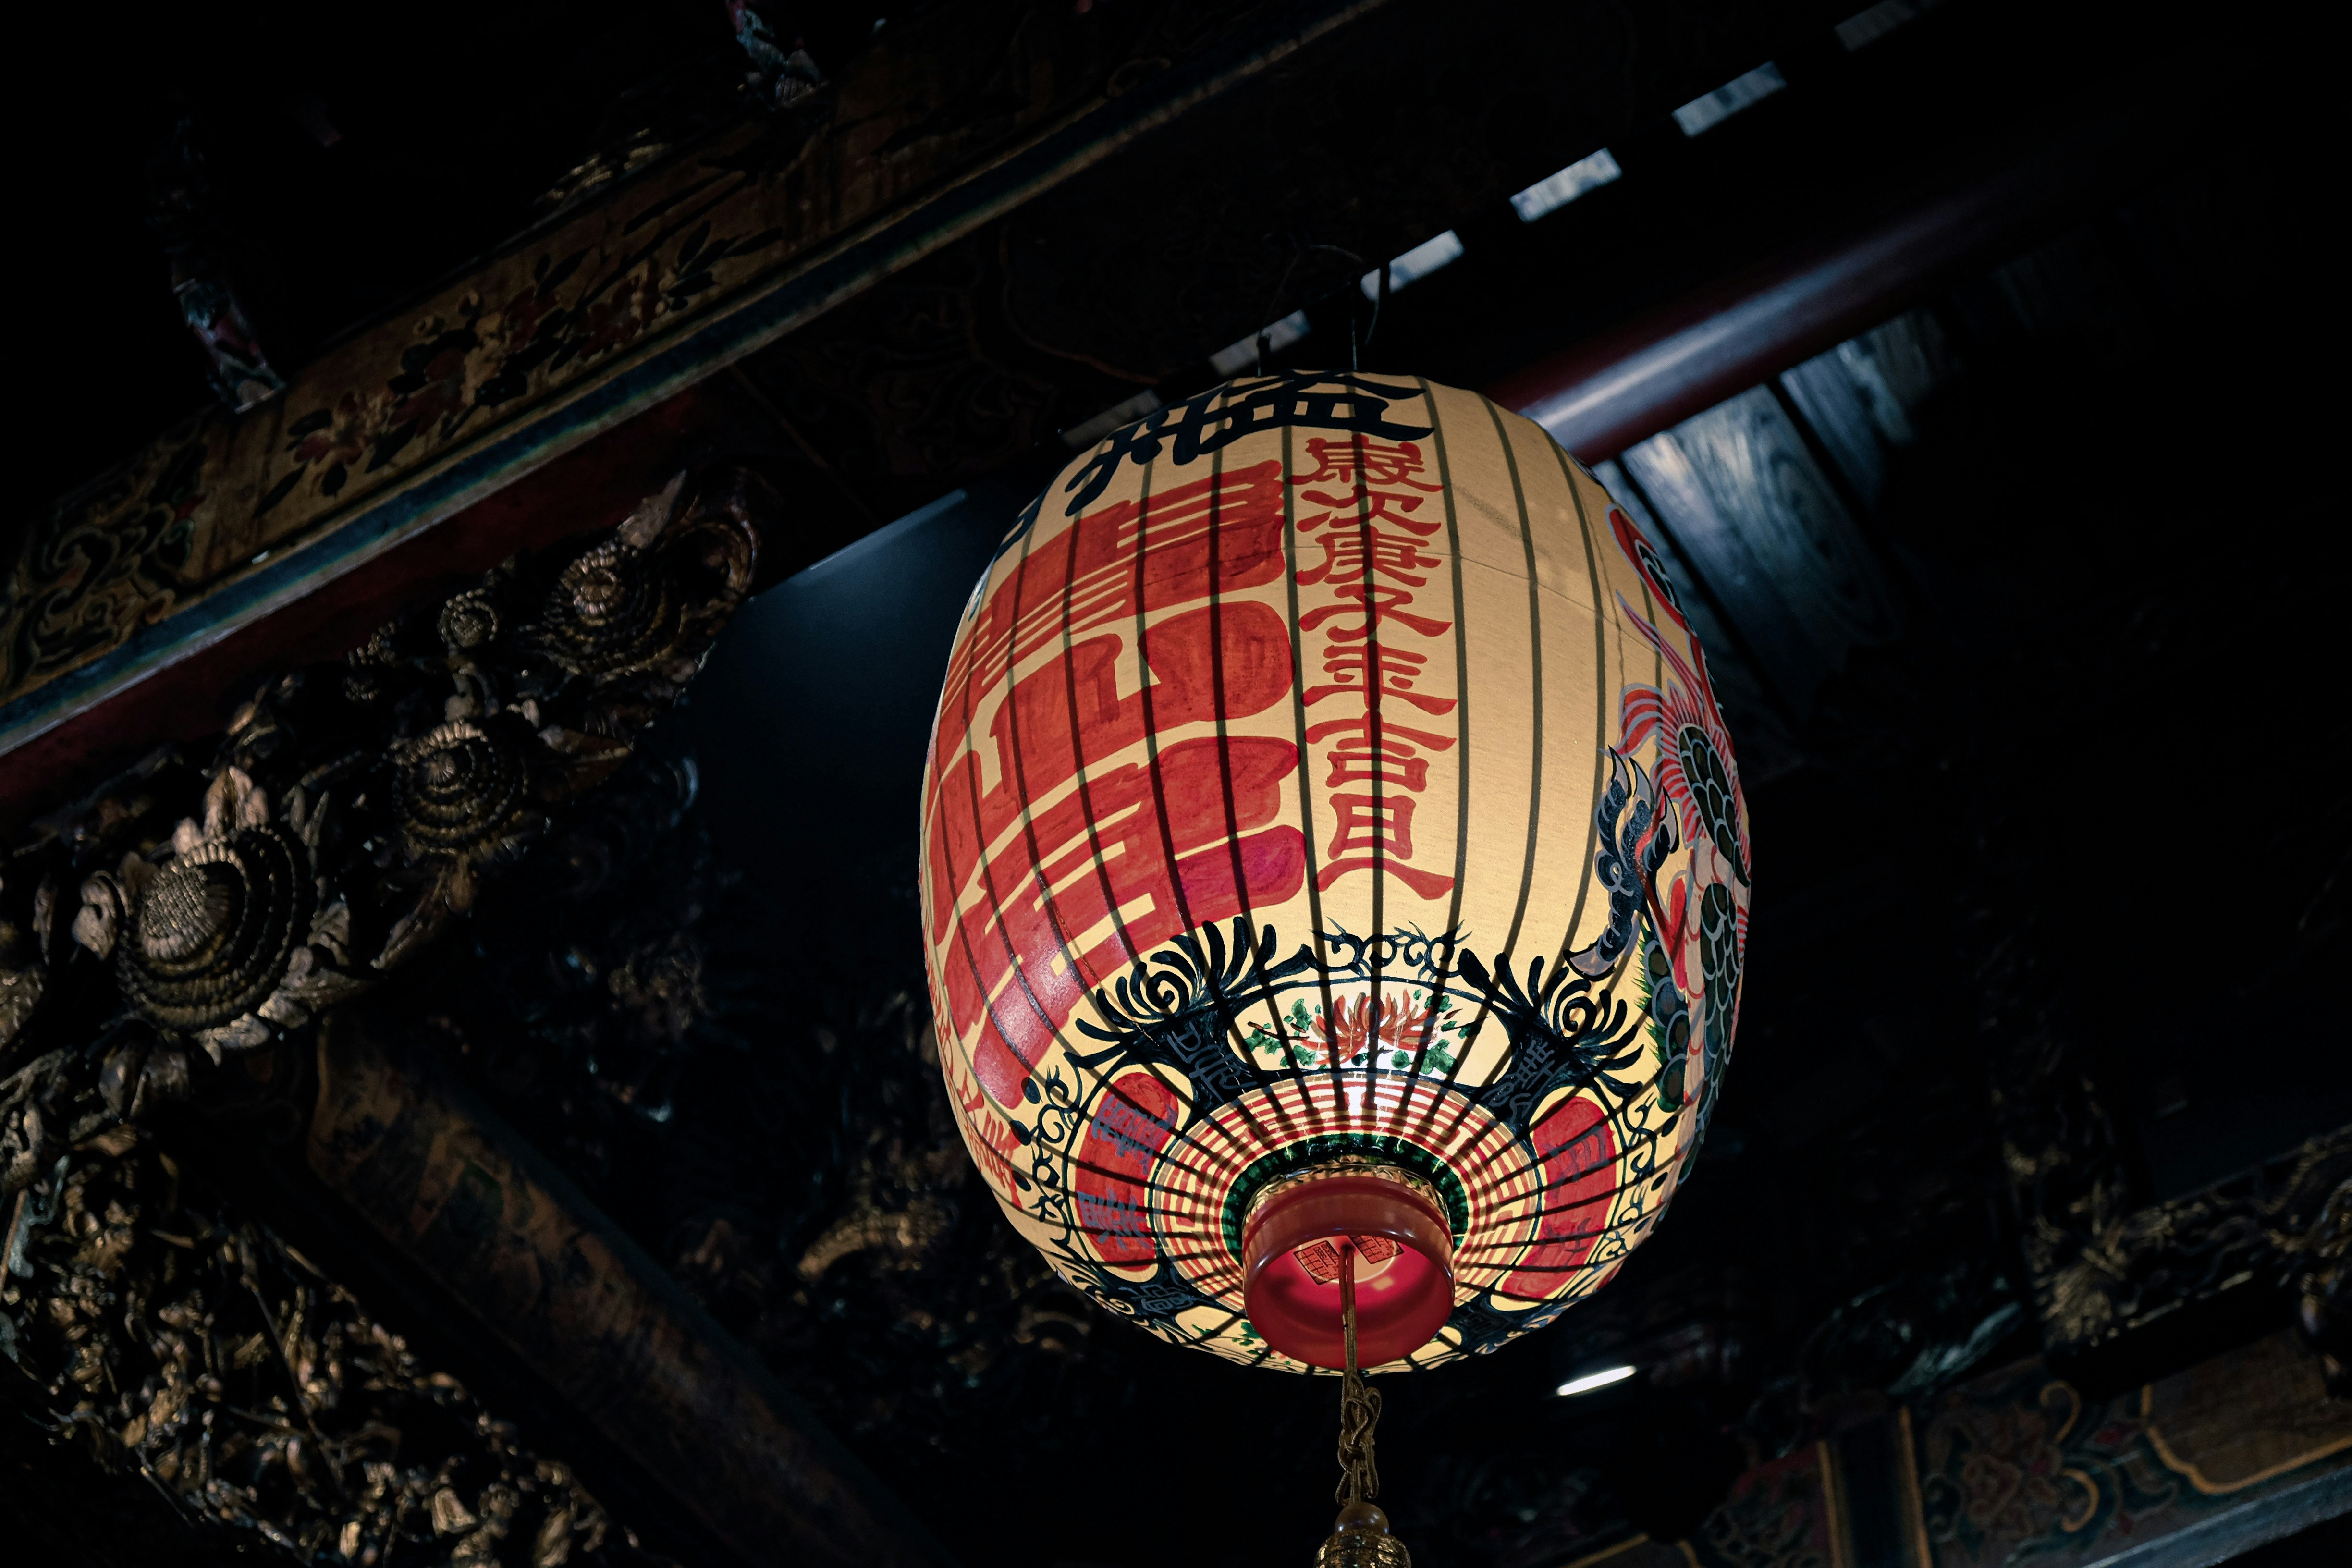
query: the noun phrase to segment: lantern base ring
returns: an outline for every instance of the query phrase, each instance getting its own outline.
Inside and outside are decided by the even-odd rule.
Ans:
[[[1268,1187],[1255,1201],[1244,1226],[1244,1303],[1252,1326],[1274,1351],[1315,1366],[1339,1370],[1347,1360],[1341,1318],[1340,1247],[1353,1249],[1360,1363],[1371,1367],[1396,1361],[1426,1344],[1444,1323],[1453,1308],[1452,1236],[1437,1194],[1426,1181],[1400,1168],[1360,1159],[1345,1159],[1309,1168]]]

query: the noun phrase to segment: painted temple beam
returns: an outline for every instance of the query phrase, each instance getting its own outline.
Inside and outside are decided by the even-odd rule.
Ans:
[[[1063,8],[1042,6],[1019,28],[990,7],[933,9],[888,33],[842,76],[779,114],[733,123],[541,223],[410,308],[341,342],[292,376],[285,393],[239,416],[215,408],[165,433],[123,467],[36,515],[0,596],[0,759],[354,573],[380,578],[394,553],[425,538],[443,542],[485,498],[683,395],[699,381],[1382,8],[1388,0],[1304,0],[1197,19],[1184,7],[1112,9],[1112,26],[1076,26]]]
[[[870,1568],[938,1568],[952,1561],[761,1364],[532,1147],[420,1051],[408,1050],[363,1008],[333,1016],[320,1032],[320,1093],[307,1143],[310,1167],[373,1226],[478,1316],[482,1324],[749,1561],[769,1561],[786,1546],[797,1562]]]
[[[1924,300],[1952,281],[2032,245],[2073,214],[2190,147],[2213,128],[2196,111],[2182,111],[2197,96],[2158,84],[2126,98],[2095,102],[2058,133],[2017,151],[1975,177],[1841,235],[1790,250],[1527,367],[1484,390],[1500,405],[1533,418],[1570,451],[1590,463],[1608,458]]]
[[[437,573],[479,571],[508,550],[562,532],[548,520],[634,498],[738,396],[719,371],[885,278],[1133,148],[1150,132],[1220,100],[1358,23],[1368,5],[1290,6],[1177,45],[1137,36],[1132,60],[1089,58],[1085,87],[1040,88],[1011,136],[988,144],[969,128],[914,136],[956,84],[916,56],[956,38],[909,39],[867,68],[895,76],[843,78],[783,121],[734,128],[543,224],[400,322],[388,322],[299,375],[288,395],[238,422],[214,416],[165,437],[122,473],[39,518],[0,611],[0,825],[85,787],[136,743],[208,729],[215,699],[269,665],[334,654],[337,627],[368,625]],[[2160,121],[2155,107],[2202,101],[2159,80],[2075,118],[2071,136],[2034,133],[1979,164],[1991,171],[1830,246],[1780,258],[1487,388],[1506,405],[1534,411],[1584,458],[1606,457],[1897,310],[1943,278],[2023,240],[2095,189],[2147,170],[2199,132],[2192,113]],[[442,322],[448,347],[400,375],[428,321]],[[621,320],[622,293],[651,314]],[[670,221],[691,191],[694,222]]]
[[[103,700],[58,714],[55,722],[12,745],[0,742],[0,830],[14,832],[37,814],[58,808],[110,772],[162,745],[205,742],[223,727],[223,693],[242,694],[272,671],[341,657],[372,630],[443,586],[468,581],[514,554],[551,546],[595,521],[625,515],[641,497],[662,488],[694,431],[709,423],[711,412],[703,389],[696,387],[653,408],[369,560],[363,570],[312,575],[296,572],[283,598],[262,615],[213,628]]]
[[[2320,1361],[2282,1330],[2170,1374],[2101,1394],[2071,1383],[2039,1357],[1986,1372],[1927,1400],[1853,1415],[1823,1436],[1745,1471],[1689,1540],[1669,1542],[1631,1534],[1557,1560],[1562,1568],[1994,1568],[2028,1562],[2061,1568],[2203,1568],[2337,1518],[2352,1504],[2352,1404],[2326,1397]]]

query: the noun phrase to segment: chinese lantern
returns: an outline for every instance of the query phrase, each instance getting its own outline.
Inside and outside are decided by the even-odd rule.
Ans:
[[[1658,1220],[1697,1147],[1733,1040],[1748,897],[1749,855],[1738,773],[1699,648],[1652,546],[1597,482],[1536,426],[1472,394],[1403,377],[1300,374],[1243,378],[1120,430],[1071,464],[1018,521],[968,605],[950,661],[924,785],[922,911],[942,1066],[970,1150],[1011,1220],[1076,1287],[1158,1335],[1245,1363],[1298,1370],[1343,1364],[1342,1289],[1350,1287],[1362,1364],[1429,1367],[1537,1328],[1603,1284]]]

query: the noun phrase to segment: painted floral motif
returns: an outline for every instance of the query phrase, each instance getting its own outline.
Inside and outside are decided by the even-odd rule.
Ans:
[[[118,643],[140,625],[160,620],[173,609],[194,544],[194,517],[211,499],[202,476],[211,451],[192,426],[176,430],[143,456],[141,466],[115,476],[72,521],[32,531],[12,574],[0,584],[0,617],[5,617],[5,641],[0,643],[0,693],[34,684]]]
[[[1947,1481],[1951,1521],[1958,1532],[1977,1538],[2026,1539],[2035,1533],[2041,1521],[2062,1517],[2062,1506],[2074,1492],[2074,1523],[2082,1524],[2086,1504],[2096,1503],[2065,1480],[2063,1458],[2052,1439],[2051,1422],[2039,1411],[2009,1406],[1979,1429],[1983,1447],[1972,1447],[1960,1455]]]
[[[415,323],[415,342],[401,354],[397,372],[372,395],[346,392],[331,405],[298,416],[286,426],[285,453],[292,467],[262,494],[255,515],[268,514],[310,476],[322,498],[340,495],[354,471],[372,474],[392,463],[420,437],[445,443],[478,414],[528,395],[536,384],[578,361],[586,362],[628,347],[668,315],[686,312],[714,283],[714,269],[722,260],[750,258],[782,240],[782,229],[713,237],[709,220],[693,221],[698,207],[595,275],[586,249],[537,258],[530,278],[499,301],[472,292],[458,301],[454,318],[425,316]]]
[[[1743,1475],[1724,1504],[1709,1516],[1693,1544],[1692,1558],[1712,1568],[1828,1568],[1841,1558],[1833,1541],[1837,1528],[1827,1475],[1828,1458],[1822,1445],[1815,1444]]]
[[[1943,1394],[1923,1426],[1919,1453],[1924,1529],[1943,1568],[1994,1568],[1995,1564],[2079,1562],[2093,1543],[2151,1540],[2177,1531],[2213,1510],[2242,1505],[2258,1485],[2293,1486],[2302,1465],[2325,1462],[2346,1447],[2345,1422],[2321,1409],[2294,1436],[2275,1436],[2275,1411],[2308,1408],[2319,1381],[2291,1337],[2283,1334],[2231,1352],[2224,1361],[2104,1400],[2088,1399],[2034,1361],[1993,1373]],[[2284,1463],[2245,1480],[2221,1480],[2251,1449],[2269,1441]]]
[[[1622,594],[1617,600],[1630,626],[1653,650],[1668,674],[1659,685],[1628,684],[1622,695],[1620,755],[1628,755],[1654,741],[1657,750],[1656,782],[1692,854],[1688,870],[1676,875],[1664,893],[1648,890],[1663,967],[1651,961],[1653,994],[1669,973],[1673,990],[1699,1003],[1698,1028],[1679,1006],[1654,1012],[1662,1058],[1684,1057],[1680,1077],[1668,1067],[1667,1089],[1679,1099],[1697,1100],[1702,1126],[1711,1108],[1724,1055],[1734,1032],[1747,928],[1746,896],[1750,865],[1745,805],[1727,726],[1706,675],[1704,658],[1655,551],[1622,510],[1612,507],[1608,517],[1619,547],[1641,574],[1651,599],[1681,633],[1689,658]],[[1683,1042],[1668,1043],[1670,1030]]]
[[[1428,993],[1419,989],[1391,990],[1381,995],[1376,1009],[1370,993],[1334,997],[1327,1006],[1311,1011],[1305,998],[1294,999],[1285,1021],[1288,1026],[1281,1039],[1260,1026],[1252,1026],[1247,1042],[1252,1053],[1272,1065],[1300,1068],[1372,1066],[1395,1070],[1411,1070],[1418,1058],[1424,1070],[1444,1073],[1453,1069],[1460,1049],[1462,1025],[1454,997],[1440,994],[1432,1006]]]

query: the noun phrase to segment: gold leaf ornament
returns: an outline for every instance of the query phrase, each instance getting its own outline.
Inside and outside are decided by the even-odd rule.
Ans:
[[[390,753],[394,810],[410,859],[441,853],[482,862],[517,846],[537,824],[533,785],[540,742],[518,716],[496,714],[446,722],[420,737],[398,743]]]
[[[572,674],[604,678],[656,669],[681,680],[749,591],[759,540],[751,518],[773,502],[763,483],[743,471],[728,471],[688,497],[685,473],[644,502],[616,530],[576,554],[558,572],[531,634],[546,655]]]
[[[125,1003],[132,1013],[162,1029],[192,1037],[214,1056],[267,1046],[279,1029],[299,1026],[331,990],[320,974],[323,956],[308,946],[320,910],[314,851],[320,819],[298,796],[289,799],[287,820],[276,820],[267,795],[238,768],[224,768],[206,792],[204,821],[184,820],[173,834],[170,855],[159,864],[133,852],[115,872],[88,879],[73,924],[74,940],[100,958],[111,958]],[[173,1092],[184,1079],[185,1067],[159,1064],[156,1082],[125,1063],[119,1097]]]
[[[467,658],[496,640],[502,627],[491,590],[486,586],[457,594],[446,602],[436,618],[436,629],[453,657]]]

